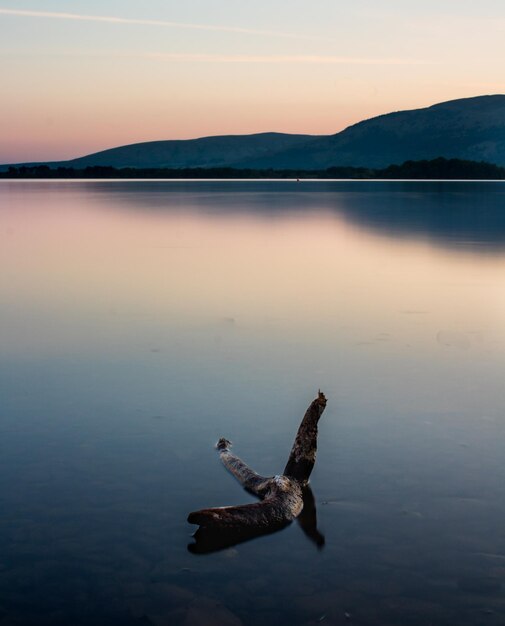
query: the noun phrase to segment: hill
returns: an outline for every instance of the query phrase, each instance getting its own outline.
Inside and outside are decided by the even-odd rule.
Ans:
[[[100,166],[119,168],[169,168],[174,169],[227,167],[258,170],[275,169],[323,170],[333,166],[344,167],[380,168],[409,161],[433,160],[439,157],[492,163],[505,167],[505,95],[488,95],[449,101],[425,108],[389,113],[357,123],[336,134],[328,136],[295,135],[276,133],[206,137],[198,139],[157,141],[140,143],[113,148],[71,160],[51,163],[26,164],[30,166],[47,165],[53,168],[62,167],[77,169]],[[0,165],[0,172],[9,169]]]
[[[309,135],[294,135],[279,133],[259,133],[261,134],[216,136],[187,140],[169,140],[138,143],[110,149],[67,161],[48,164],[53,167],[62,166],[81,169],[90,166],[110,166],[118,168],[128,167],[143,168],[164,168],[211,167],[234,166],[237,162],[255,158],[268,158],[270,154],[285,150],[302,143],[306,143],[314,138]]]
[[[334,135],[317,139],[308,144],[291,148],[266,158],[246,160],[242,166],[260,168],[292,168],[319,169],[334,166],[357,166],[379,168],[408,161],[429,160],[439,157],[491,162],[501,166],[505,166],[505,95],[493,95],[455,100],[420,109],[391,113],[360,122]]]

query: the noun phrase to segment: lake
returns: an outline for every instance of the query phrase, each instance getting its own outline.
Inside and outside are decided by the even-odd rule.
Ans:
[[[0,624],[246,626],[257,625],[497,625],[505,622],[505,184],[496,182],[86,181],[1,181],[0,186],[0,508]],[[318,456],[311,483],[318,518],[311,507],[311,530],[296,521],[284,530],[214,551],[199,549],[186,518],[193,509],[254,502],[222,466],[213,445],[222,435],[233,441],[235,452],[264,476],[282,473],[302,415],[320,387],[329,403],[320,423]]]

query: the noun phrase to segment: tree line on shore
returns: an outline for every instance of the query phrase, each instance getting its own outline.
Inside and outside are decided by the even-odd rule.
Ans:
[[[52,168],[48,165],[10,166],[6,171],[0,172],[0,178],[7,179],[135,179],[147,178],[160,179],[323,179],[394,179],[497,180],[505,180],[505,168],[491,163],[441,158],[431,160],[407,161],[400,165],[393,165],[380,169],[341,166],[330,167],[322,170],[278,169],[242,169],[227,167],[199,168],[117,168],[109,166],[88,166],[82,169],[67,167],[58,167]]]

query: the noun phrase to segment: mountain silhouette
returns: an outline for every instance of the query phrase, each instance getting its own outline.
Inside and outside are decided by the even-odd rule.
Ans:
[[[339,166],[381,168],[407,161],[429,160],[439,157],[489,162],[505,167],[505,95],[488,95],[449,101],[424,108],[390,113],[359,122],[334,135],[326,136],[296,135],[276,133],[206,137],[200,139],[156,141],[127,145],[106,150],[71,160],[45,163],[51,167],[63,166],[79,169],[91,166],[102,166],[144,168],[203,168],[224,167],[262,169],[298,169],[313,170]]]
[[[172,140],[145,142],[118,147],[57,164],[80,169],[89,166],[135,167],[141,168],[160,167],[178,168],[197,167],[221,167],[254,158],[268,158],[271,152],[276,152],[288,149],[301,143],[305,144],[312,139],[310,135],[295,135],[274,132],[246,135],[215,136],[186,140]]]
[[[490,162],[501,166],[505,166],[505,95],[493,95],[455,100],[420,109],[391,113],[360,122],[332,136],[320,138],[301,146],[292,147],[272,156],[247,161],[244,166],[261,168],[288,168],[321,169],[333,166],[348,166],[378,168],[411,160],[428,160],[440,157]]]

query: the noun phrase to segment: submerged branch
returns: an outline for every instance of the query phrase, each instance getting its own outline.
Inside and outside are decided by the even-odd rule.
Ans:
[[[223,438],[218,441],[217,447],[222,462],[245,489],[260,498],[262,502],[236,506],[217,507],[198,510],[189,514],[187,522],[201,526],[195,535],[198,544],[192,544],[191,551],[198,552],[212,551],[226,545],[232,545],[259,535],[270,533],[285,526],[300,515],[305,506],[305,513],[300,520],[300,524],[305,533],[319,546],[324,545],[324,539],[317,529],[315,502],[312,492],[306,485],[315,462],[317,445],[318,422],[326,406],[326,397],[320,391],[318,396],[309,406],[299,427],[291,453],[283,475],[279,475],[269,478],[260,476],[230,451],[231,443]]]

